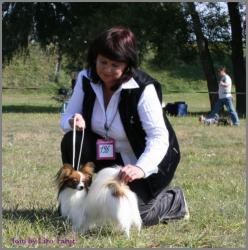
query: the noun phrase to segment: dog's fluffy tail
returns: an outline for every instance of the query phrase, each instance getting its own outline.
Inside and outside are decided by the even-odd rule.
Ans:
[[[115,197],[120,197],[127,196],[127,192],[129,191],[129,187],[124,183],[114,179],[113,180],[109,180],[106,184],[107,187],[112,191],[112,195]]]

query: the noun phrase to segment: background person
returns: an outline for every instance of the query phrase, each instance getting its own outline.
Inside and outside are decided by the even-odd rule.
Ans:
[[[200,117],[200,121],[206,122],[214,120],[218,120],[218,114],[224,105],[226,106],[227,110],[227,111],[230,115],[232,122],[234,126],[239,126],[240,122],[236,111],[235,110],[232,100],[231,87],[232,89],[232,81],[230,77],[226,72],[226,68],[224,67],[219,67],[218,71],[218,75],[220,79],[219,82],[219,88],[218,92],[219,98],[210,114],[205,118],[204,117]]]

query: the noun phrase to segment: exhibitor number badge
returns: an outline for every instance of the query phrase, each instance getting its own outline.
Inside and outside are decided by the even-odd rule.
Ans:
[[[115,141],[112,139],[103,140],[105,139],[98,139],[96,143],[97,153],[97,160],[115,160]]]

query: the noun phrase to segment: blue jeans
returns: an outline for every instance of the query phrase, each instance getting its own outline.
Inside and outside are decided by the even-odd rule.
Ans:
[[[221,109],[224,105],[226,106],[227,110],[231,117],[231,119],[234,125],[239,125],[240,122],[236,111],[235,110],[232,100],[232,97],[228,97],[226,98],[218,99],[218,100],[215,105],[212,111],[207,117],[208,118],[212,118],[216,117],[216,113],[217,115]]]

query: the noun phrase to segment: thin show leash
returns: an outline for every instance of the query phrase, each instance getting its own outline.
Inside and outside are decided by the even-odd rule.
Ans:
[[[74,116],[73,131],[73,168],[75,168],[75,152],[76,136],[76,119]],[[84,139],[84,127],[82,131],[82,136],[80,148],[79,154],[77,167],[77,171],[79,170],[80,164],[81,155],[82,151],[82,147]]]

